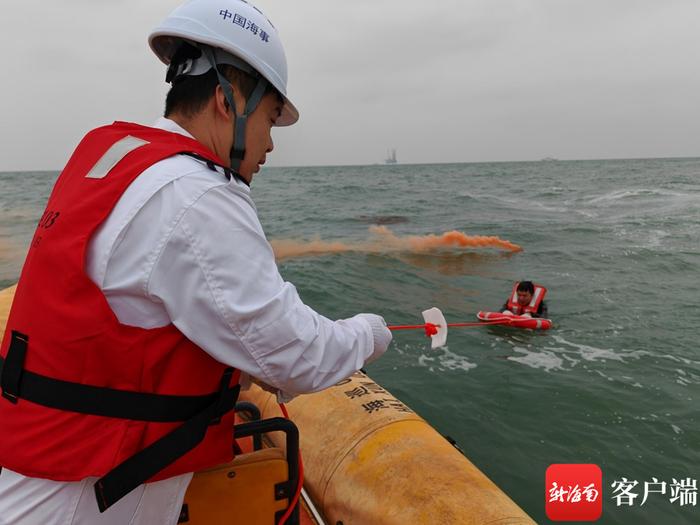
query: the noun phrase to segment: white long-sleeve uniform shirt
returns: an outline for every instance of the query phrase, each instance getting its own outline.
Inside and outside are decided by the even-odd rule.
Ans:
[[[373,355],[373,328],[363,316],[333,322],[315,312],[301,301],[295,287],[281,278],[271,248],[263,232],[248,186],[208,168],[203,162],[179,154],[155,164],[136,178],[89,242],[86,266],[89,276],[102,290],[121,323],[150,329],[173,323],[181,332],[216,359],[287,393],[297,394],[325,389],[359,369]],[[73,524],[176,523],[191,473],[139,487],[103,514],[98,513],[92,486],[94,479],[70,483],[31,478],[4,469],[0,475],[0,524]],[[154,126],[191,136],[173,121],[161,118]]]

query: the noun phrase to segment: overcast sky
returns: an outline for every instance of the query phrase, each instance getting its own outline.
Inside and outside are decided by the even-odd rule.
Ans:
[[[366,164],[382,162],[388,148],[396,148],[400,162],[412,163],[539,159],[550,156],[564,159],[678,156],[700,156],[700,0],[256,0],[279,30],[286,49],[290,72],[289,95],[302,113],[298,125],[274,131],[276,148],[268,163],[276,166]],[[0,43],[4,53],[0,70],[0,170],[60,169],[85,131],[114,120],[129,120],[150,125],[161,113],[166,90],[164,66],[152,55],[146,41],[148,33],[180,2],[176,0],[5,0],[0,18]]]

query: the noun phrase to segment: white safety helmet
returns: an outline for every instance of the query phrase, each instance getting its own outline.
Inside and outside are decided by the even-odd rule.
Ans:
[[[162,62],[169,65],[173,55],[183,40],[206,45],[217,48],[243,60],[270,82],[284,99],[284,108],[275,125],[284,126],[294,124],[299,118],[298,110],[287,96],[287,61],[277,30],[265,15],[256,7],[245,0],[189,0],[173,11],[149,36],[149,45]],[[228,63],[224,59],[219,63]]]
[[[246,0],[189,0],[171,13],[149,36],[149,45],[161,61],[170,66],[166,78],[168,82],[182,75],[201,75],[214,68],[225,97],[234,115],[233,130],[234,141],[230,154],[231,169],[238,171],[245,156],[245,136],[247,119],[260,102],[268,86],[272,85],[283,99],[282,111],[276,122],[276,126],[287,126],[295,123],[299,119],[298,111],[287,96],[287,65],[284,50],[276,29],[263,13]],[[243,112],[238,114],[234,102],[233,87],[218,68],[218,64],[229,64],[257,78],[257,84],[247,99]],[[171,63],[185,42],[196,48],[194,56],[178,56],[175,62]]]

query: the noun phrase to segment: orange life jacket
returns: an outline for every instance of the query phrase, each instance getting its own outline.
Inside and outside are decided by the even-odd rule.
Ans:
[[[95,486],[99,506],[102,511],[140,484],[199,470],[233,459],[233,410],[238,394],[240,373],[220,363],[188,339],[173,324],[149,330],[119,323],[103,294],[84,271],[88,241],[135,178],[154,163],[182,152],[214,165],[223,163],[216,155],[195,140],[176,133],[122,122],[118,122],[89,132],[77,148],[56,183],[32,241],[15,294],[0,352],[2,398],[0,402],[0,465],[27,476],[63,481],[81,480],[89,476],[102,476]]]
[[[523,306],[518,303],[517,288],[520,282],[516,282],[513,287],[513,289],[507,303],[507,309],[517,315],[522,315],[528,313],[532,315],[537,313],[547,291],[545,287],[537,284],[533,284],[535,289],[531,301],[527,305]]]

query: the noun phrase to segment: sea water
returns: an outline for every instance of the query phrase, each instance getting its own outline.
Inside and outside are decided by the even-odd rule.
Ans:
[[[476,311],[499,309],[516,280],[529,279],[548,287],[547,301],[554,328],[546,333],[499,327],[455,328],[450,330],[447,347],[432,351],[423,332],[397,332],[387,355],[367,368],[369,374],[427,420],[441,433],[453,437],[476,465],[540,523],[546,523],[544,471],[552,463],[596,463],[603,469],[603,523],[700,524],[700,507],[671,500],[671,483],[700,478],[700,352],[698,348],[700,288],[700,159],[628,160],[332,167],[267,168],[253,181],[253,195],[268,238],[295,244],[302,249],[278,262],[283,277],[295,284],[304,302],[329,318],[344,318],[359,312],[378,312],[391,324],[421,323],[421,311],[437,305],[450,322],[474,321]],[[0,286],[16,282],[28,244],[57,172],[0,173]],[[454,229],[471,236],[494,236],[523,247],[519,252],[497,248],[383,249],[374,225],[383,226],[395,237],[438,235]],[[611,485],[623,478],[637,482],[633,504],[624,506]],[[312,242],[340,245],[350,249],[304,250]],[[654,491],[653,479],[666,482],[665,495]],[[643,506],[645,484],[651,490]]]

